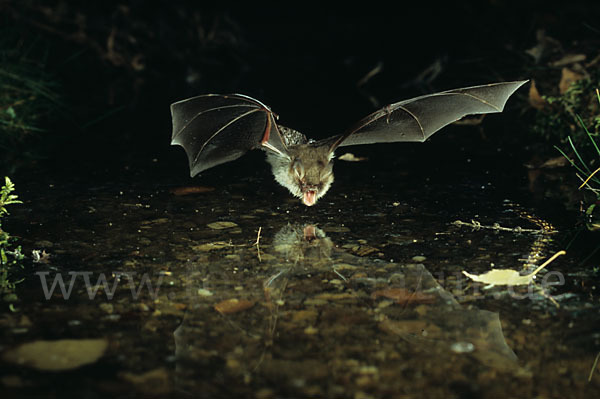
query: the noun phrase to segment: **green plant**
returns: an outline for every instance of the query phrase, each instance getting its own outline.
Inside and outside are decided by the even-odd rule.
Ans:
[[[600,230],[600,221],[594,221],[597,217],[595,212],[600,200],[600,167],[594,168],[600,160],[600,149],[598,144],[594,138],[594,134],[590,132],[582,118],[577,115],[576,117],[587,137],[586,141],[589,147],[593,148],[594,153],[592,161],[586,161],[584,156],[579,152],[577,146],[583,145],[580,141],[576,144],[570,135],[567,140],[575,156],[576,160],[569,156],[557,146],[558,151],[566,158],[577,171],[576,175],[582,182],[579,188],[585,188],[592,192],[594,197],[591,203],[587,205],[585,213],[587,218],[587,225],[590,230]],[[600,92],[596,88],[596,95],[598,103],[600,104]]]
[[[14,185],[8,177],[5,177],[5,182],[4,186],[0,188],[0,294],[5,294],[13,291],[18,281],[13,281],[14,267],[19,265],[24,256],[22,255],[20,246],[14,246],[15,239],[2,229],[1,221],[4,216],[8,214],[6,207],[8,205],[22,203],[18,198],[18,196],[11,193],[15,190]]]
[[[541,110],[536,115],[532,131],[547,139],[554,140],[564,143],[568,142],[564,133],[568,132],[570,138],[577,143],[580,151],[587,151],[592,149],[591,142],[587,141],[586,135],[600,136],[600,116],[598,104],[594,95],[595,88],[600,86],[600,71],[595,71],[588,76],[572,83],[564,94],[556,96],[542,96],[547,105]],[[578,125],[585,125],[584,130],[579,129]]]
[[[47,72],[46,52],[44,44],[27,34],[24,38],[19,29],[12,27],[4,27],[0,32],[0,150],[3,156],[0,162],[0,166],[15,170],[16,164],[26,162],[28,158],[39,158],[45,148],[40,143],[44,133],[48,131],[48,124],[56,118],[62,108],[60,96],[58,94],[59,85],[51,74]]]

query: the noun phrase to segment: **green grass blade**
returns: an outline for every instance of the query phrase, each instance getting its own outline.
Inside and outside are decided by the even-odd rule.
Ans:
[[[576,148],[570,136],[569,135],[568,140],[570,145],[579,161],[586,172],[582,172],[587,175],[591,174],[591,170],[589,169],[587,165],[582,158]]]
[[[581,126],[582,126],[586,133],[588,137],[592,143],[598,155],[600,155],[600,150],[592,135],[587,128],[581,117],[578,115],[577,114],[577,118]]]
[[[561,154],[564,158],[568,160],[573,167],[580,173],[585,175],[587,173],[579,167],[575,161],[566,154],[563,150],[556,146],[555,147]]]

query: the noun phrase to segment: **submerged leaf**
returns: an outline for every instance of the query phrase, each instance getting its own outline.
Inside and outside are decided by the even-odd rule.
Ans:
[[[246,299],[242,299],[232,298],[233,299],[228,299],[218,303],[214,305],[214,309],[218,312],[222,314],[230,314],[235,313],[246,310],[254,306],[255,302]]]

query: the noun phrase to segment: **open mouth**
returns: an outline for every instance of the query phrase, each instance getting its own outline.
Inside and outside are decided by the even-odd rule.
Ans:
[[[303,203],[308,206],[311,206],[315,204],[317,199],[317,190],[315,189],[308,189],[303,192]]]

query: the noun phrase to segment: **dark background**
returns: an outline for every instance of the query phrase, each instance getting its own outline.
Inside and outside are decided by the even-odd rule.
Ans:
[[[44,59],[40,64],[55,80],[62,99],[59,107],[44,120],[45,132],[26,139],[27,157],[22,146],[4,149],[5,170],[45,170],[58,167],[67,173],[91,173],[112,168],[140,169],[157,160],[174,175],[187,174],[187,165],[182,148],[170,147],[170,103],[197,94],[237,92],[255,97],[269,105],[280,117],[280,122],[317,138],[339,133],[361,117],[390,102],[445,89],[508,80],[558,78],[561,69],[540,66],[525,51],[537,44],[536,33],[540,29],[575,48],[599,37],[600,5],[594,1],[545,2],[507,1],[428,2],[331,6],[281,3],[277,6],[179,1],[122,1],[110,2],[46,1],[6,1],[0,2],[4,29],[20,39],[15,44],[33,43],[31,58]],[[493,152],[498,147],[518,153],[537,140],[528,136],[526,125],[531,113],[526,102],[527,90],[522,88],[509,103],[502,119],[492,115],[484,124],[498,125],[476,145]],[[443,138],[428,151],[446,151],[453,136],[451,128],[447,138]],[[396,154],[396,146],[374,146],[377,155]],[[439,65],[437,75],[424,73],[431,65]],[[365,80],[365,76],[378,67],[378,73]]]

